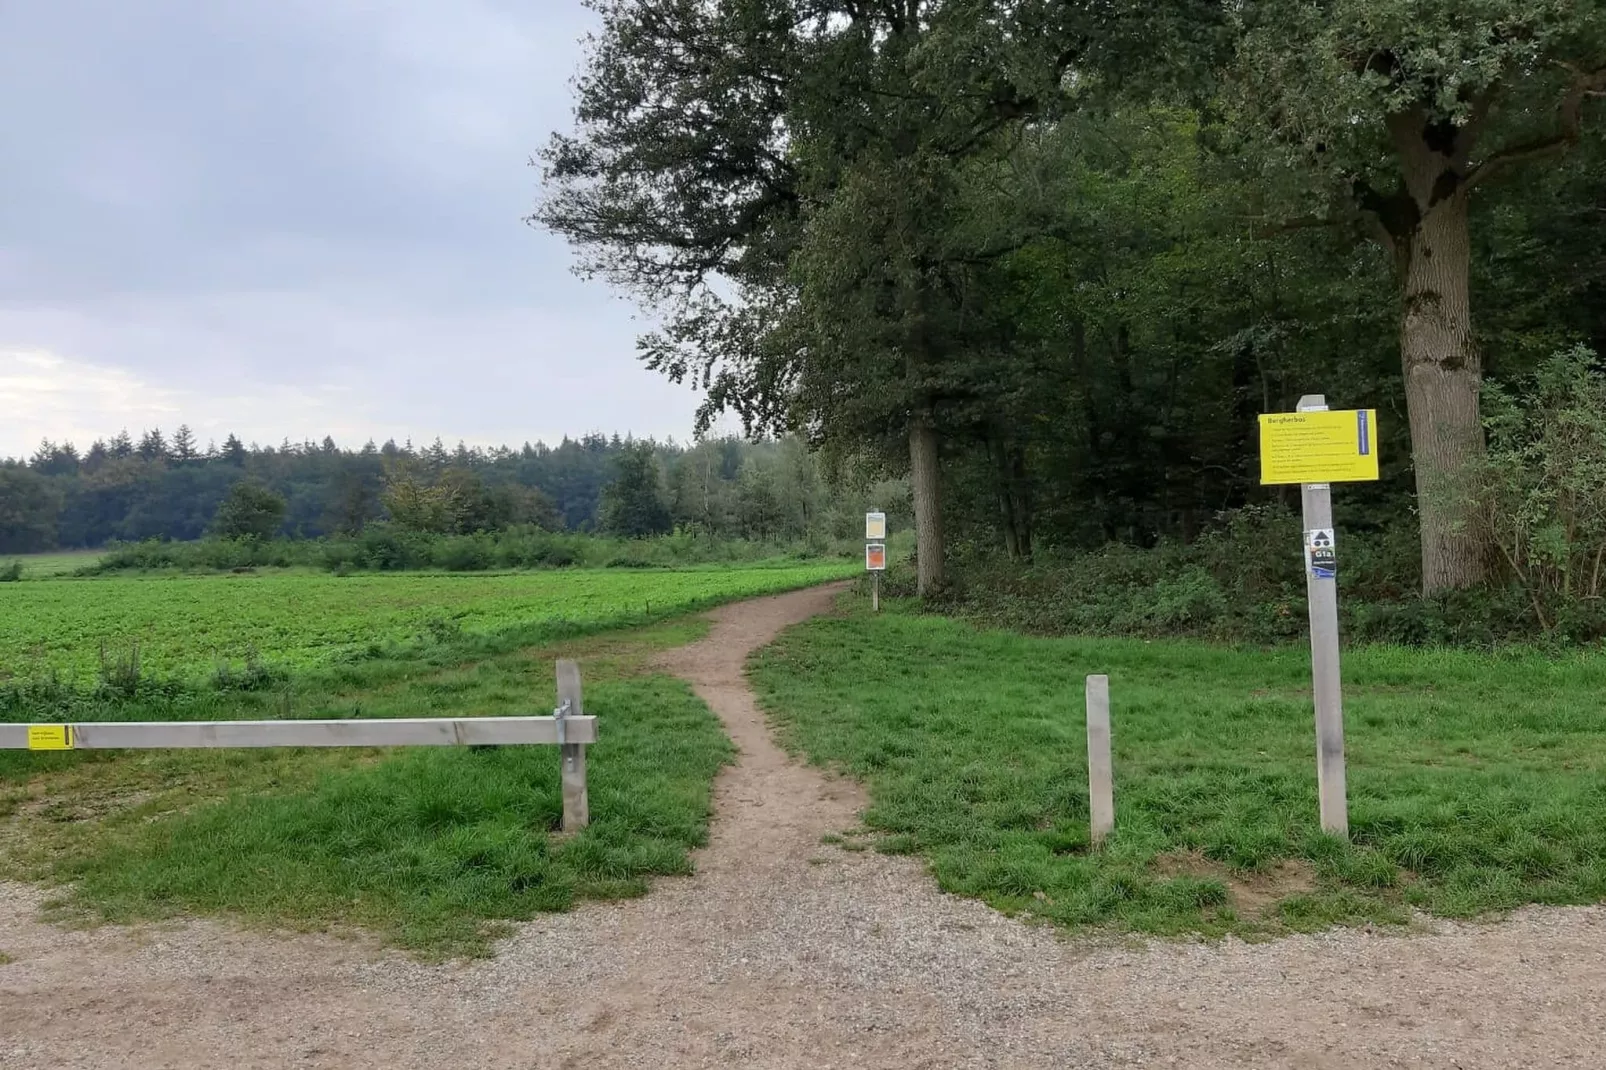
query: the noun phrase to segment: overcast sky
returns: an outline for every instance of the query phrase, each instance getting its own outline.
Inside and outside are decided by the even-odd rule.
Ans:
[[[572,277],[565,243],[522,223],[537,198],[538,171],[525,165],[553,129],[570,124],[569,84],[595,16],[572,0],[0,0],[0,456],[30,453],[43,436],[87,446],[95,437],[189,422],[202,442],[231,433],[266,443],[332,435],[344,446],[387,437],[512,444],[598,430],[688,438],[696,396],[642,368],[634,359],[635,309],[603,286]]]

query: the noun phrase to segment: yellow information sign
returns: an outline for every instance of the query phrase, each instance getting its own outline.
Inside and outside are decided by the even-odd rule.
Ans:
[[[1266,485],[1371,481],[1379,479],[1376,410],[1328,410],[1260,415],[1261,483]]]
[[[73,750],[73,737],[71,725],[29,725],[27,732],[27,745],[29,750]]]

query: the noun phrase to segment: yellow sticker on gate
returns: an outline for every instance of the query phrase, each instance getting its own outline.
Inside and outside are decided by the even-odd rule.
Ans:
[[[71,725],[29,725],[27,729],[27,745],[29,750],[47,751],[52,750],[73,750],[73,734]]]
[[[1322,410],[1287,413],[1264,414],[1259,417],[1262,485],[1374,481],[1379,478],[1376,410]]]

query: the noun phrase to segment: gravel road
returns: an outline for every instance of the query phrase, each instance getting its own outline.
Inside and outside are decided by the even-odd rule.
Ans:
[[[793,763],[772,743],[741,675],[745,657],[787,625],[829,609],[836,591],[827,587],[716,610],[710,636],[665,658],[725,721],[742,757],[718,782],[716,823],[694,877],[660,881],[645,900],[587,906],[523,926],[492,961],[428,967],[356,940],[246,933],[218,921],[64,932],[36,921],[37,890],[0,885],[0,949],[16,960],[0,967],[0,1068],[370,1067],[397,1070],[658,1067],[836,1068],[1065,1067],[1443,1068],[1602,1067],[1606,1055],[1606,910],[1528,910],[1497,926],[1426,924],[1413,934],[1343,931],[1264,944],[1094,946],[1009,920],[976,903],[939,894],[918,862],[821,846],[821,835],[853,826],[865,800],[856,786]]]

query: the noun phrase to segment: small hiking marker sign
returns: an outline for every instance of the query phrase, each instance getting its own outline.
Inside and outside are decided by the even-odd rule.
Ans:
[[[868,512],[866,516],[866,535],[865,566],[872,576],[872,612],[879,612],[879,598],[880,576],[886,567],[886,549],[884,540],[886,532],[886,521],[885,514],[881,512]]]
[[[1379,479],[1376,410],[1303,410],[1293,413],[1262,414],[1259,418],[1261,461],[1261,483],[1265,485],[1374,481]]]
[[[1305,554],[1306,566],[1312,577],[1319,579],[1335,579],[1337,563],[1334,528],[1325,528],[1305,532]]]

